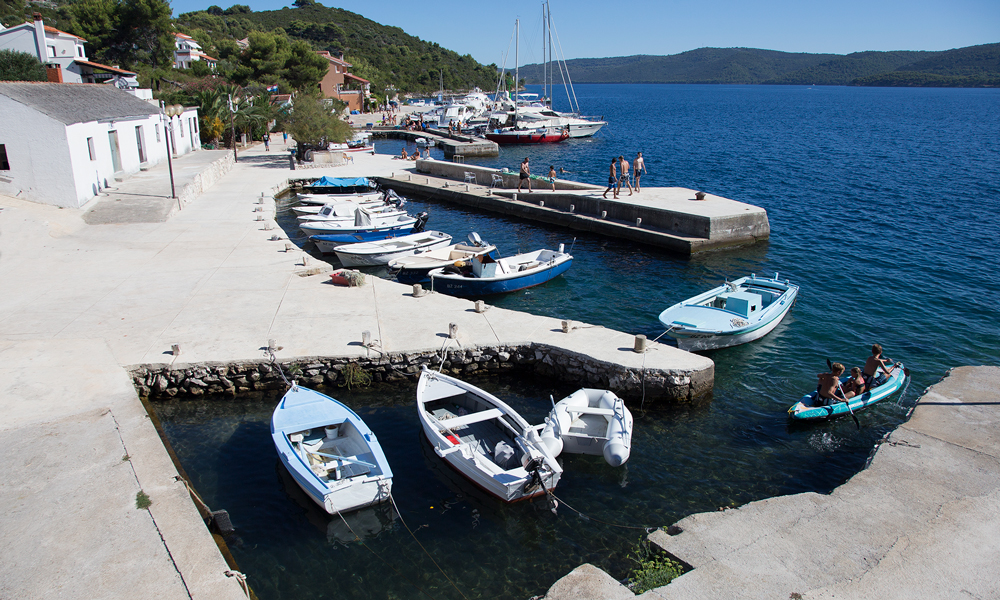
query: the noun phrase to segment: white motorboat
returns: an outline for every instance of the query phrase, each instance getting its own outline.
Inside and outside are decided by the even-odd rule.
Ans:
[[[356,413],[343,404],[321,393],[293,384],[275,408],[271,422],[271,434],[280,460],[301,489],[329,514],[343,513],[387,500],[390,494],[393,475],[376,436]]]
[[[335,247],[334,250],[344,267],[385,265],[391,260],[407,256],[415,255],[451,244],[452,235],[432,230],[383,240],[348,244]]]
[[[322,194],[300,193],[297,194],[298,201],[302,204],[310,204],[321,205],[333,202],[349,201],[352,202],[368,202],[381,200],[384,194],[379,191],[342,194]]]
[[[324,205],[320,210],[315,213],[300,215],[296,218],[300,223],[310,221],[341,221],[345,222],[354,221],[359,210],[365,210],[374,216],[387,217],[406,214],[406,211],[390,204],[379,203],[365,204],[350,202],[340,202],[342,203]]]
[[[554,405],[541,431],[540,438],[554,456],[558,456],[563,452],[573,454],[602,455],[611,466],[619,467],[629,459],[632,438],[633,418],[623,400],[609,390],[582,388]]]
[[[354,220],[344,221],[309,221],[300,223],[299,227],[307,236],[348,233],[377,229],[400,228],[416,224],[417,219],[407,214],[397,214],[389,216],[381,216],[371,213],[362,207],[356,211]]]
[[[782,282],[776,272],[773,278],[757,278],[755,274],[735,280],[667,308],[659,316],[659,320],[668,327],[666,334],[676,339],[679,348],[686,350],[708,350],[733,346],[759,339],[774,329],[786,315],[796,299],[799,287],[786,280]]]
[[[429,271],[432,290],[450,295],[462,297],[482,296],[510,292],[524,289],[544,283],[564,273],[572,264],[573,257],[565,251],[561,243],[558,251],[542,249],[509,257],[495,259],[485,254],[472,259],[460,266],[453,265]]]
[[[483,255],[494,255],[496,251],[496,246],[483,242],[477,233],[473,232],[468,235],[469,244],[453,244],[420,253],[391,260],[387,265],[394,274],[397,282],[405,284],[419,283],[429,279],[429,271],[458,263],[464,263]]]
[[[472,483],[503,501],[512,502],[534,497],[555,489],[562,474],[562,468],[540,438],[536,430],[508,405],[491,394],[470,384],[428,369],[424,366],[416,390],[418,416],[425,435],[436,453]]]
[[[334,203],[321,205],[319,204],[314,204],[295,206],[291,208],[292,212],[298,217],[318,214],[326,206],[331,206],[337,202],[332,202]],[[368,208],[379,207],[385,203],[380,200],[373,200],[371,201],[354,202],[354,204]]]

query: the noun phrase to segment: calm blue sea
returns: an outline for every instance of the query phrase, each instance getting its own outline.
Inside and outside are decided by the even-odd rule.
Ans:
[[[514,168],[527,155],[538,174],[549,165],[568,170],[567,178],[602,184],[610,158],[643,151],[649,171],[643,186],[687,186],[766,208],[772,229],[770,242],[686,258],[624,242],[414,199],[409,208],[431,212],[430,226],[463,238],[472,229],[507,253],[566,243],[576,257],[571,270],[550,284],[491,301],[501,306],[655,336],[663,332],[655,316],[664,308],[730,278],[778,272],[802,287],[796,306],[775,332],[758,342],[708,354],[717,364],[714,396],[688,407],[632,406],[636,421],[633,455],[625,468],[611,469],[598,458],[569,457],[557,495],[592,519],[586,521],[564,506],[556,518],[541,505],[502,506],[482,497],[429,454],[412,407],[412,390],[339,391],[333,395],[356,408],[379,436],[396,475],[394,490],[401,516],[383,508],[348,517],[355,529],[370,532],[364,544],[352,541],[343,524],[311,506],[282,472],[269,437],[268,423],[276,398],[160,404],[157,413],[187,472],[212,508],[226,508],[239,531],[230,548],[260,598],[525,598],[540,593],[579,563],[592,562],[623,578],[630,565],[628,555],[643,532],[604,524],[667,525],[687,515],[779,494],[831,490],[862,468],[875,441],[902,421],[918,394],[955,365],[1000,364],[1000,281],[996,257],[1000,233],[1000,90],[668,85],[578,85],[575,92],[586,113],[604,117],[610,124],[595,137],[542,147],[502,148],[500,157],[479,164]],[[805,427],[788,425],[785,410],[814,383],[827,358],[861,365],[873,341],[911,368],[912,381],[901,396],[860,413],[860,432],[849,419]],[[561,398],[573,390],[572,384],[520,380],[487,380],[484,386],[507,398],[532,422],[545,416],[549,393]],[[403,142],[377,142],[378,151],[396,155]]]

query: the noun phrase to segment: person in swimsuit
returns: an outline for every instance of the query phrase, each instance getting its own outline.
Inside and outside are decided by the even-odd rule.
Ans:
[[[618,186],[617,177],[617,171],[616,169],[617,159],[612,158],[610,165],[610,170],[608,182],[608,187],[603,194],[603,196],[606,200],[608,191],[614,191],[613,198],[618,200],[617,184]]]
[[[528,192],[532,192],[531,188],[530,171],[529,161],[528,157],[525,157],[520,166],[518,192],[520,192],[523,183],[527,180]]]
[[[887,364],[891,365],[893,361],[881,357],[883,350],[880,344],[875,343],[871,348],[872,356],[868,357],[864,369],[864,375],[869,389],[873,388],[885,383],[892,374],[895,367],[887,368]]]
[[[836,362],[831,364],[831,372],[818,374],[818,388],[817,386],[818,397],[816,403],[817,406],[827,406],[834,402],[843,402],[847,403],[847,399],[842,392],[840,384],[840,376],[844,373],[845,367],[840,363]]]
[[[629,188],[629,195],[633,194],[632,186],[631,186],[629,178],[629,163],[625,160],[623,156],[619,156],[618,159],[620,167],[620,175],[618,181],[618,186],[616,192],[616,198],[623,184]]]
[[[556,191],[555,184],[557,174],[554,166],[550,165],[550,168],[548,176],[551,184],[551,189],[554,193]]]
[[[840,387],[847,399],[863,394],[866,389],[865,381],[862,375],[862,370],[858,367],[852,367],[850,374],[850,379]]]
[[[640,178],[642,174],[646,172],[642,152],[638,152],[635,160],[633,164],[633,176],[635,192],[639,193],[641,189],[640,186]]]

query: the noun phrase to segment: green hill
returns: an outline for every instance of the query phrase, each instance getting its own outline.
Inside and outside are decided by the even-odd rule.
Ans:
[[[238,5],[224,11],[216,7],[179,15],[176,21],[178,29],[195,37],[210,53],[214,50],[224,59],[236,52],[233,43],[254,31],[272,32],[281,29],[291,40],[303,40],[316,50],[326,50],[334,54],[344,52],[346,60],[354,65],[352,72],[371,81],[376,91],[393,87],[401,91],[431,92],[438,89],[441,75],[446,89],[494,88],[497,70],[495,65],[481,65],[469,55],[460,55],[437,44],[408,35],[401,28],[384,26],[349,11],[300,1],[301,7],[267,11],[253,12]]]
[[[997,86],[1000,78],[1000,43],[937,52],[907,51],[853,53],[848,55],[791,53],[745,48],[705,48],[667,56],[653,56],[645,55],[595,59],[574,59],[566,62],[575,83],[700,83],[910,86]],[[542,65],[527,65],[520,68],[520,75],[530,83],[541,83]]]

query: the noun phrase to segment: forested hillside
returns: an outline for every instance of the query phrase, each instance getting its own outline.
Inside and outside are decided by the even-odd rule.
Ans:
[[[647,55],[594,59],[577,59],[566,61],[573,81],[579,83],[689,83],[847,85],[977,87],[1000,85],[1000,43],[936,52],[901,51],[889,52],[860,52],[847,55],[790,53],[746,48],[704,48],[668,56],[651,56]],[[520,73],[530,83],[541,83],[542,65],[521,66]]]

